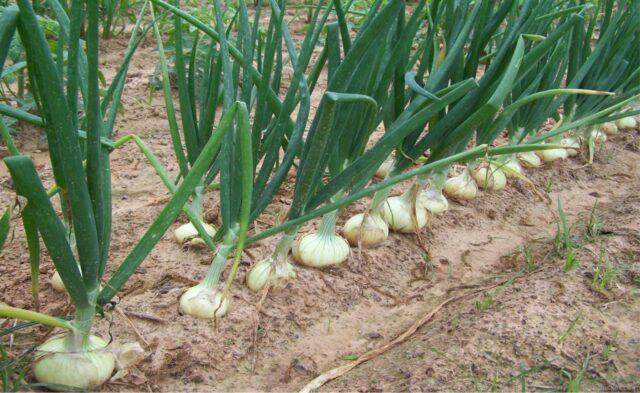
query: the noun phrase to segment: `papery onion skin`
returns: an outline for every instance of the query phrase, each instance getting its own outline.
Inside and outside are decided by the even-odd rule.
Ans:
[[[98,388],[110,378],[115,368],[115,358],[107,347],[108,343],[97,336],[89,336],[82,352],[72,352],[68,343],[69,337],[64,336],[51,339],[39,346],[36,350],[36,359],[33,366],[34,377],[40,382],[46,384],[71,386],[85,390],[94,390]]]
[[[367,214],[363,226],[364,213],[360,213],[350,218],[343,226],[343,234],[347,240],[352,246],[373,247],[377,246],[384,242],[388,236],[389,229],[387,224],[379,214],[375,213]]]
[[[488,166],[490,167],[484,166],[479,168],[475,170],[473,175],[475,180],[477,184],[480,188],[488,190],[497,191],[501,190],[505,188],[507,182],[506,177],[502,170],[499,169],[492,165]]]
[[[348,259],[350,252],[349,243],[341,237],[336,235],[324,235],[320,233],[312,233],[304,236],[295,243],[292,250],[292,253],[296,261],[306,266],[318,268],[340,264]]]
[[[459,175],[448,179],[445,183],[443,191],[448,196],[460,200],[470,200],[475,198],[477,194],[477,185],[471,177],[467,169],[466,169]]]
[[[423,207],[428,210],[433,214],[441,214],[448,210],[448,201],[441,191],[434,188],[430,188],[426,190],[421,192],[418,197],[418,203]]]
[[[531,151],[519,153],[518,152],[517,157],[522,165],[528,168],[536,168],[541,166],[542,162],[539,156],[535,152]]]
[[[296,278],[295,268],[287,261],[281,261],[277,265],[273,257],[269,257],[255,264],[248,273],[246,277],[246,284],[252,291],[257,292],[261,290],[269,283],[273,286],[276,287],[282,286],[286,281]]]
[[[411,233],[415,232],[429,224],[431,220],[431,213],[419,203],[416,203],[415,210],[415,223],[411,213],[411,208],[412,202],[405,197],[405,195],[388,198],[383,204],[382,216],[390,229],[397,232],[406,233]]]
[[[521,165],[518,159],[514,154],[505,161],[503,171],[504,175],[508,178],[519,178],[516,174],[521,175],[523,174],[523,170]]]
[[[614,122],[606,122],[608,123],[604,123],[600,126],[600,130],[606,134],[607,135],[615,135],[619,133],[618,125]]]
[[[567,156],[572,157],[577,156],[579,153],[580,148],[580,144],[576,138],[570,137],[566,138],[563,138],[560,142],[561,145],[568,147],[569,148],[565,149],[567,153]]]
[[[394,165],[394,160],[391,158],[386,159],[377,170],[375,174],[376,177],[382,179],[386,178],[392,169]]]
[[[544,163],[550,163],[559,160],[565,160],[568,156],[566,149],[559,148],[561,149],[549,149],[536,151],[536,153]]]
[[[50,283],[51,285],[57,292],[66,293],[66,289],[62,280],[57,270],[56,270],[50,279]]]
[[[203,319],[210,319],[223,317],[227,313],[229,305],[229,299],[222,300],[222,293],[214,288],[210,288],[202,284],[200,284],[190,288],[181,296],[179,308],[182,313],[195,317]]]

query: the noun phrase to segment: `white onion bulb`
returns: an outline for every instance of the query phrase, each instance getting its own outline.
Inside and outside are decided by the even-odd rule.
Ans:
[[[366,215],[366,220],[363,212],[352,217],[344,224],[343,231],[344,236],[352,246],[358,246],[359,244],[364,247],[374,247],[382,243],[388,236],[389,229],[387,224],[379,213],[372,212]]]
[[[412,210],[411,189],[410,189],[402,195],[388,198],[383,204],[382,215],[389,228],[397,232],[406,233],[414,233],[430,223],[431,219],[431,214],[421,203],[416,203],[414,212],[415,216],[415,221],[412,215]]]
[[[81,351],[72,351],[70,344],[71,337],[65,336],[50,339],[36,349],[36,359],[33,366],[34,376],[40,383],[72,386],[85,390],[94,390],[98,388],[110,378],[115,366],[115,357],[107,348],[107,342],[97,336],[89,336],[86,343]]]
[[[181,296],[179,308],[182,313],[195,317],[205,319],[210,319],[223,317],[227,312],[229,305],[229,299],[222,300],[222,293],[214,288],[210,288],[203,284],[199,284],[190,288]]]
[[[568,147],[569,148],[565,149],[567,153],[567,156],[571,157],[576,156],[579,154],[580,144],[576,138],[572,137],[566,137],[568,138],[563,138],[560,142],[561,145]]]
[[[549,163],[558,160],[565,160],[568,156],[567,150],[562,148],[558,149],[554,149],[542,150],[536,151],[536,153],[545,163]]]
[[[198,237],[199,235],[194,225],[190,222],[180,226],[180,227],[175,230],[174,235],[176,240],[179,244],[183,244],[188,241],[194,241],[194,243],[202,243],[203,241]],[[204,222],[201,222],[207,234],[212,238],[216,233],[215,228],[211,225]]]
[[[448,210],[448,202],[446,198],[440,190],[431,187],[421,192],[418,197],[418,203],[423,207],[428,210],[433,214],[440,214]]]
[[[384,161],[378,169],[375,174],[375,176],[382,179],[386,178],[392,169],[394,165],[394,159],[390,157]]]
[[[535,152],[531,151],[519,153],[518,152],[517,157],[522,165],[528,168],[536,168],[541,166],[542,162],[539,156]]]
[[[599,130],[595,129],[590,130],[589,138],[592,140],[596,143],[601,143],[599,144],[606,142],[607,138],[607,135],[603,132]]]
[[[53,288],[58,292],[66,293],[66,289],[58,271],[56,270],[52,276],[51,275],[50,283]]]
[[[615,121],[615,125],[621,130],[625,130],[634,129],[637,127],[637,122],[635,118],[631,116],[629,116],[622,118],[618,119]]]
[[[280,287],[287,281],[295,278],[296,275],[294,266],[286,260],[278,263],[276,263],[274,257],[269,257],[255,264],[248,273],[246,279],[247,286],[252,290],[257,292],[261,290],[269,283],[275,287]]]
[[[498,169],[495,165],[490,165],[489,167],[485,166],[476,169],[473,174],[474,179],[480,188],[488,190],[496,191],[504,189],[506,186],[507,180],[505,175],[502,170]]]
[[[619,133],[618,126],[613,122],[609,122],[605,123],[600,126],[600,130],[606,134],[607,135],[615,135]]]
[[[443,191],[449,197],[461,200],[470,200],[475,198],[477,194],[477,186],[471,177],[468,170],[466,167],[460,175],[448,179],[445,183]]]
[[[507,178],[520,178],[516,175],[523,175],[523,170],[521,165],[516,155],[511,155],[505,162],[502,169],[504,174]]]
[[[327,266],[340,264],[347,260],[350,253],[350,248],[348,242],[343,238],[334,234],[312,233],[314,234],[307,234],[294,244],[292,251],[294,258],[300,263],[307,266],[319,268]]]

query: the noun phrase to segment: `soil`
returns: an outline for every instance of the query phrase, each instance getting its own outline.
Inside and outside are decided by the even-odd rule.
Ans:
[[[345,265],[321,271],[297,266],[298,278],[282,289],[271,291],[260,308],[260,296],[243,285],[248,266],[271,254],[277,236],[249,247],[232,290],[232,307],[228,315],[217,321],[198,320],[178,314],[178,296],[204,275],[213,255],[209,250],[176,246],[171,232],[187,220],[182,215],[160,241],[117,298],[117,312],[110,312],[97,323],[97,334],[113,337],[114,347],[137,340],[147,349],[144,361],[102,388],[108,391],[249,391],[290,391],[299,389],[323,372],[346,363],[391,340],[447,298],[493,284],[505,284],[447,305],[406,341],[320,388],[327,391],[514,390],[525,384],[528,390],[565,389],[570,377],[583,376],[582,390],[640,391],[640,301],[640,169],[640,133],[636,129],[609,139],[590,166],[581,157],[526,172],[535,187],[513,180],[505,191],[497,193],[483,192],[472,202],[450,204],[450,209],[417,236],[392,234],[380,248],[355,250]],[[169,196],[155,172],[131,143],[112,153],[114,228],[108,272],[113,272],[159,213]],[[178,172],[173,156],[161,92],[149,96],[148,84],[157,60],[153,40],[147,39],[132,61],[116,131],[119,137],[133,132],[145,141],[172,175]],[[26,246],[19,220],[13,220],[13,235],[0,256],[0,301],[19,307],[32,307]],[[62,316],[70,311],[67,296],[54,291],[48,283],[53,268],[44,249],[42,255],[40,300],[43,311]],[[553,240],[558,226],[558,200],[562,203],[569,225],[578,268],[564,273],[565,251],[556,252]],[[37,150],[38,130],[24,126],[16,137],[20,150],[33,156],[41,177],[51,184],[51,171],[45,152]],[[107,79],[113,78],[126,47],[127,37],[117,37],[102,44],[102,67]],[[50,330],[32,327],[12,336],[10,352],[14,356],[42,341]],[[278,220],[287,209],[291,190],[285,189],[258,221],[253,231],[263,230]],[[4,207],[15,200],[5,166],[0,167],[0,201]],[[603,289],[593,284],[597,265],[616,272],[615,278]],[[216,219],[217,193],[209,191],[205,204],[208,218]],[[367,200],[351,205],[341,216],[340,223],[366,207]],[[589,233],[587,228],[593,207],[602,226],[598,234]],[[300,233],[311,231],[319,224],[313,220]],[[14,321],[3,321],[4,328]]]

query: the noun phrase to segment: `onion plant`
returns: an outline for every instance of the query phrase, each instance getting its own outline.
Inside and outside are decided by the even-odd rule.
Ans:
[[[38,176],[31,158],[16,151],[4,160],[12,177],[17,194],[25,198],[28,204],[22,214],[28,213],[37,234],[41,237],[75,307],[75,314],[71,321],[0,304],[0,316],[30,320],[63,329],[63,333],[40,345],[34,367],[35,378],[44,383],[73,386],[86,389],[96,388],[109,378],[114,367],[114,359],[104,340],[90,334],[99,307],[100,285],[107,264],[111,230],[111,194],[109,160],[110,149],[119,147],[129,139],[110,142],[117,103],[107,107],[111,99],[121,94],[127,64],[117,76],[106,98],[101,102],[98,86],[98,4],[94,2],[75,1],[69,24],[69,57],[66,72],[58,68],[30,2],[17,1],[17,8],[10,7],[10,12],[17,14],[12,28],[17,29],[26,51],[28,68],[42,118],[50,149],[49,153],[56,185],[53,190],[59,193],[74,235],[69,237],[65,224],[58,216],[50,199],[52,191],[47,192]],[[122,265],[138,264],[145,258],[180,211],[219,151],[224,139],[237,140],[243,162],[252,159],[246,124],[247,115],[240,104],[233,104],[216,131],[204,146],[202,152],[174,193],[173,197],[127,257]],[[87,67],[81,62],[79,33],[86,21]],[[132,271],[126,277],[121,273],[109,284],[107,293],[119,290]],[[77,110],[78,93],[81,89],[86,91],[84,102],[86,116],[80,117]],[[81,122],[85,125],[84,138],[80,138],[78,129]],[[86,84],[80,76],[82,68],[86,70]],[[243,224],[239,223],[238,237],[242,237]],[[3,139],[10,142],[10,136],[3,131]]]

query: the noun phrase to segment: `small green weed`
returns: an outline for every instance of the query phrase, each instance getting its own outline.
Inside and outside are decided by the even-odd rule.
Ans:
[[[566,386],[566,392],[571,393],[577,393],[582,391],[582,383],[584,382],[585,378],[586,371],[588,370],[589,360],[590,362],[590,356],[588,356],[583,363],[582,367],[574,376],[567,370],[560,370],[563,376],[568,379]]]
[[[618,268],[612,264],[605,247],[601,244],[599,257],[594,268],[594,271],[592,283],[593,288],[599,291],[603,291],[610,287],[616,280],[619,272]]]
[[[595,238],[599,236],[602,232],[603,221],[599,216],[596,209],[597,207],[597,199],[591,210],[589,215],[589,219],[587,223],[587,233],[591,238]]]

